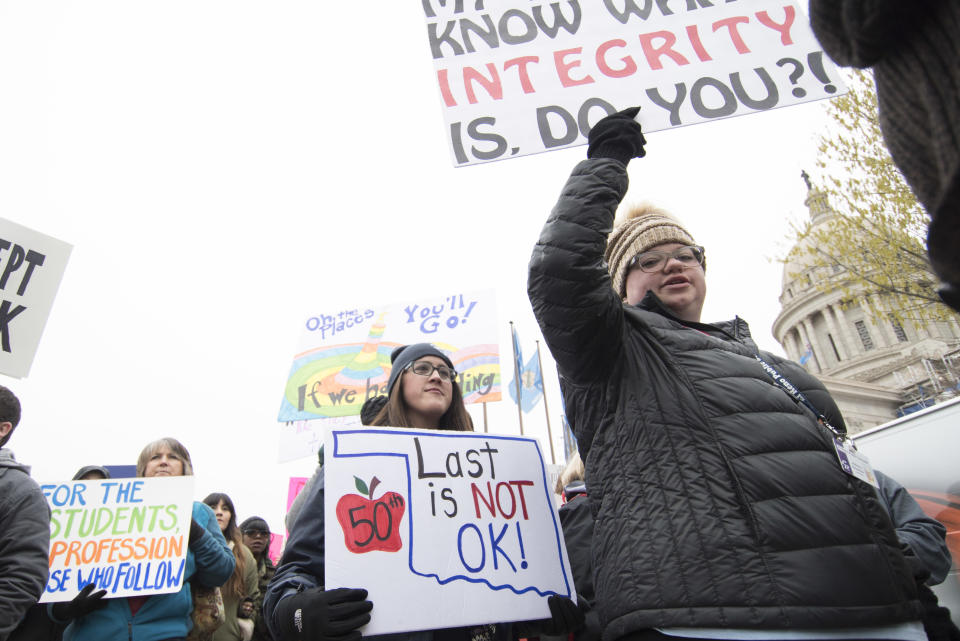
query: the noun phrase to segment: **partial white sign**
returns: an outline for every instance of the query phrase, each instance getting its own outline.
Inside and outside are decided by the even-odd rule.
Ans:
[[[0,217],[0,373],[20,379],[28,375],[44,328],[72,249],[71,245]]]
[[[89,582],[108,592],[105,598],[125,597],[178,592],[183,584],[192,511],[194,477],[117,479],[40,484],[51,510],[50,575],[40,602],[70,601]]]
[[[639,121],[648,132],[772,109],[835,96],[844,89],[838,75],[813,35],[806,17],[792,1],[748,0],[564,0],[556,3],[519,0],[421,0],[453,164],[463,166],[584,144],[590,127],[606,114],[640,105]]]

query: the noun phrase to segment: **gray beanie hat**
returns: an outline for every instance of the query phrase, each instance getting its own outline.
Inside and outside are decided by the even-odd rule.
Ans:
[[[620,297],[624,297],[628,264],[633,257],[658,245],[669,243],[695,244],[693,237],[681,224],[678,220],[665,211],[648,205],[641,205],[632,209],[617,224],[609,236],[605,256],[614,289]],[[705,260],[703,264],[704,270],[706,265]]]
[[[446,355],[433,345],[429,343],[417,343],[398,347],[392,352],[391,357],[392,367],[389,378],[388,384],[387,397],[391,394],[394,386],[400,375],[409,364],[425,356],[434,356],[440,358],[452,369],[454,369],[452,362]]]

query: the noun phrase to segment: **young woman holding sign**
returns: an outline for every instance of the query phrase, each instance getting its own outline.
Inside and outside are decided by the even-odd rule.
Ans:
[[[67,612],[59,611],[56,603],[52,609],[53,617],[60,620],[72,619],[64,634],[64,641],[101,641],[109,639],[126,639],[130,641],[174,641],[186,638],[192,627],[191,614],[193,605],[191,583],[209,587],[220,586],[229,579],[234,569],[234,558],[224,539],[212,510],[201,502],[194,502],[189,530],[188,546],[182,588],[176,593],[109,599],[91,606],[99,609]],[[141,453],[137,463],[137,474],[141,477],[188,476],[193,472],[189,453],[183,445],[173,438],[163,438],[147,445]]]
[[[243,537],[236,523],[236,511],[233,503],[229,496],[223,493],[212,493],[202,501],[213,510],[218,524],[233,554],[236,566],[232,576],[221,588],[226,618],[225,622],[214,632],[213,641],[250,641],[253,633],[255,612],[254,604],[259,595],[257,564],[251,552],[242,542]]]
[[[366,589],[324,589],[324,484],[321,476],[312,488],[296,521],[276,573],[268,588],[264,603],[264,618],[277,641],[311,641],[315,640],[356,641],[361,638],[360,628],[368,622],[373,605],[367,598]],[[472,422],[465,408],[453,364],[447,356],[431,344],[421,343],[398,348],[391,354],[392,367],[388,383],[388,401],[372,421],[372,425],[460,431],[472,431]],[[522,626],[499,624],[389,635],[391,641],[509,641],[521,627],[533,634],[540,632],[558,634],[574,630],[583,623],[583,614],[569,598],[553,596],[548,599],[552,618]]]

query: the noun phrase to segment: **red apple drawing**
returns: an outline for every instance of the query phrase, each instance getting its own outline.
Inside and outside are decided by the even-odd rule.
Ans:
[[[379,479],[374,475],[369,487],[362,479],[355,477],[355,486],[364,496],[356,494],[348,494],[341,497],[337,503],[336,514],[344,534],[346,547],[353,553],[364,553],[376,550],[394,552],[400,550],[402,546],[399,527],[405,510],[405,499],[398,492],[386,492],[377,499],[373,500],[373,492],[380,483]]]

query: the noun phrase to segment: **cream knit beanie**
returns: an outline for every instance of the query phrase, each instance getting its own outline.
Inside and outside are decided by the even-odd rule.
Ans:
[[[625,284],[628,264],[633,257],[658,245],[668,243],[679,243],[695,245],[694,239],[678,220],[665,211],[647,204],[642,204],[632,208],[617,224],[609,236],[605,256],[614,289],[621,298],[625,295]],[[705,270],[705,260],[703,266]]]

